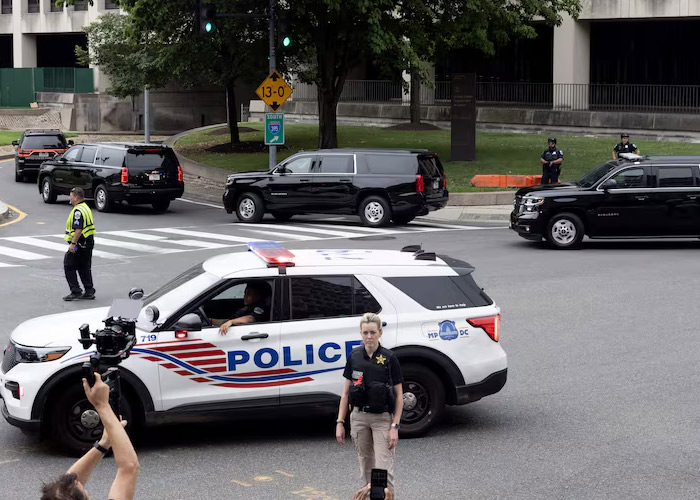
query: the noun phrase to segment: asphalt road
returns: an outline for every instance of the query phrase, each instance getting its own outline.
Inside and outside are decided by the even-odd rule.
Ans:
[[[399,499],[694,499],[700,497],[700,448],[697,358],[700,351],[697,299],[700,282],[700,242],[586,242],[580,251],[553,251],[525,241],[507,229],[411,226],[402,231],[364,232],[356,221],[318,219],[258,229],[296,236],[284,243],[290,248],[398,248],[412,242],[472,263],[476,268],[475,277],[502,309],[502,344],[509,356],[509,379],[503,391],[473,404],[449,409],[446,419],[427,437],[399,442],[397,475]],[[141,499],[348,499],[360,484],[353,446],[334,443],[334,417],[270,416],[264,419],[158,427],[137,443],[142,470],[137,491]],[[21,222],[0,228],[0,247],[13,249],[0,262],[17,267],[0,267],[0,345],[4,345],[13,327],[34,316],[109,304],[114,296],[123,297],[136,284],[149,289],[204,258],[237,248],[238,241],[201,238],[225,247],[192,249],[175,241],[193,239],[186,234],[152,230],[174,228],[242,238],[254,235],[218,208],[175,201],[167,214],[155,215],[145,208],[128,208],[116,214],[96,214],[98,232],[132,231],[167,237],[150,242],[117,232],[107,238],[148,244],[151,248],[101,247],[118,258],[95,258],[94,272],[98,297],[93,304],[60,301],[66,290],[59,252],[26,241],[60,242],[68,204],[44,205],[33,184],[14,185],[8,163],[0,163],[0,198],[28,214]],[[36,499],[41,482],[64,472],[73,460],[0,421],[0,499]],[[94,498],[104,498],[114,474],[113,460],[107,459],[97,470],[87,487]],[[33,260],[19,259],[16,249],[44,256]],[[160,253],[153,248],[178,248],[188,251]]]

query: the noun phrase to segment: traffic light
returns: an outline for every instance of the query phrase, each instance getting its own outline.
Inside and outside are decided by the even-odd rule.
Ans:
[[[291,29],[291,19],[289,11],[281,10],[277,16],[277,39],[279,44],[283,47],[288,47],[292,44]]]
[[[213,5],[209,4],[199,4],[199,30],[200,34],[207,35],[213,35],[217,30],[215,22],[216,14],[216,9]]]

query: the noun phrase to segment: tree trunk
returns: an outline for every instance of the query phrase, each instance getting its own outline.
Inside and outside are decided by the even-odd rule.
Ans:
[[[237,123],[237,110],[235,96],[235,80],[229,80],[226,84],[227,117],[228,124],[230,132],[230,141],[232,146],[235,145],[240,144],[240,138]]]
[[[337,105],[339,98],[339,94],[332,90],[323,92],[319,86],[318,91],[319,125],[319,149],[338,148],[337,133]]]
[[[411,124],[420,124],[421,118],[421,80],[418,68],[415,68],[410,75],[410,114]]]

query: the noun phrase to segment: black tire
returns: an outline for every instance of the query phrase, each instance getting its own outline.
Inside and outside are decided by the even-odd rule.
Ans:
[[[109,192],[107,190],[105,184],[100,184],[95,188],[94,195],[94,205],[96,209],[100,212],[106,213],[111,211],[113,207],[113,204],[110,198]]]
[[[49,408],[49,429],[51,433],[51,437],[60,448],[79,457],[90,449],[95,441],[99,439],[102,434],[103,427],[93,406],[88,402],[79,379],[76,378],[69,384],[60,388],[52,399],[53,403]],[[134,405],[123,395],[120,402],[120,411],[122,418],[128,422],[127,429],[129,431],[135,422]]]
[[[415,219],[415,215],[410,215],[412,216],[394,216],[393,221],[396,225],[404,225],[410,223],[411,221]]]
[[[387,225],[392,217],[392,209],[388,202],[383,196],[371,195],[361,201],[359,208],[358,213],[363,225],[370,227],[379,227]]]
[[[247,222],[254,223],[259,222],[263,218],[265,211],[264,203],[260,196],[255,193],[248,192],[241,195],[236,202],[236,214],[240,222]]]
[[[279,212],[271,212],[271,215],[277,220],[282,222],[290,220],[295,214],[291,213]]]
[[[443,415],[445,408],[445,390],[443,384],[433,371],[420,365],[408,364],[402,368],[403,378],[404,407],[401,419],[401,437],[417,437],[425,434]]]
[[[547,232],[545,236],[548,243],[553,247],[559,249],[571,249],[579,247],[584,236],[584,224],[578,216],[572,213],[563,212],[555,215],[551,218],[547,225]]]
[[[23,182],[24,180],[24,175],[21,173],[19,171],[16,167],[15,169],[15,182]]]
[[[42,179],[42,188],[41,192],[44,203],[52,204],[56,202],[57,198],[57,195],[53,186],[52,181],[50,176],[47,176]]]
[[[160,212],[164,212],[168,209],[170,204],[170,200],[166,199],[164,200],[158,200],[152,203],[152,206],[155,211]]]

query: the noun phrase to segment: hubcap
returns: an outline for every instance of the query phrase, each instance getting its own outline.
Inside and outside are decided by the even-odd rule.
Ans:
[[[106,195],[104,191],[105,190],[99,189],[96,194],[96,198],[95,200],[97,205],[101,208],[105,206],[106,200]]]
[[[98,414],[95,410],[90,409],[83,412],[80,419],[83,426],[88,429],[93,429],[100,424],[100,418]]]
[[[414,409],[417,403],[417,399],[413,393],[407,392],[403,394],[403,405],[404,411],[410,411]]]
[[[45,180],[43,186],[43,195],[45,199],[48,199],[50,195],[50,182],[47,180]]]
[[[364,213],[365,217],[369,222],[374,223],[378,223],[383,219],[384,215],[384,209],[382,205],[378,202],[370,202],[365,206]]]
[[[252,217],[255,213],[256,208],[255,207],[255,203],[249,198],[244,198],[239,204],[239,211],[242,218],[248,219]]]
[[[416,381],[405,381],[404,386],[405,390],[403,398],[404,400],[404,410],[402,416],[402,422],[409,425],[419,423],[431,414],[430,403],[430,397],[425,387]]]
[[[67,430],[73,438],[85,443],[89,443],[100,437],[102,433],[102,428],[100,418],[97,412],[87,400],[81,400],[71,408],[70,413],[67,417]]]
[[[576,227],[573,222],[567,219],[561,219],[554,223],[551,230],[552,238],[558,243],[562,245],[567,245],[571,243],[575,240],[577,233]]]

